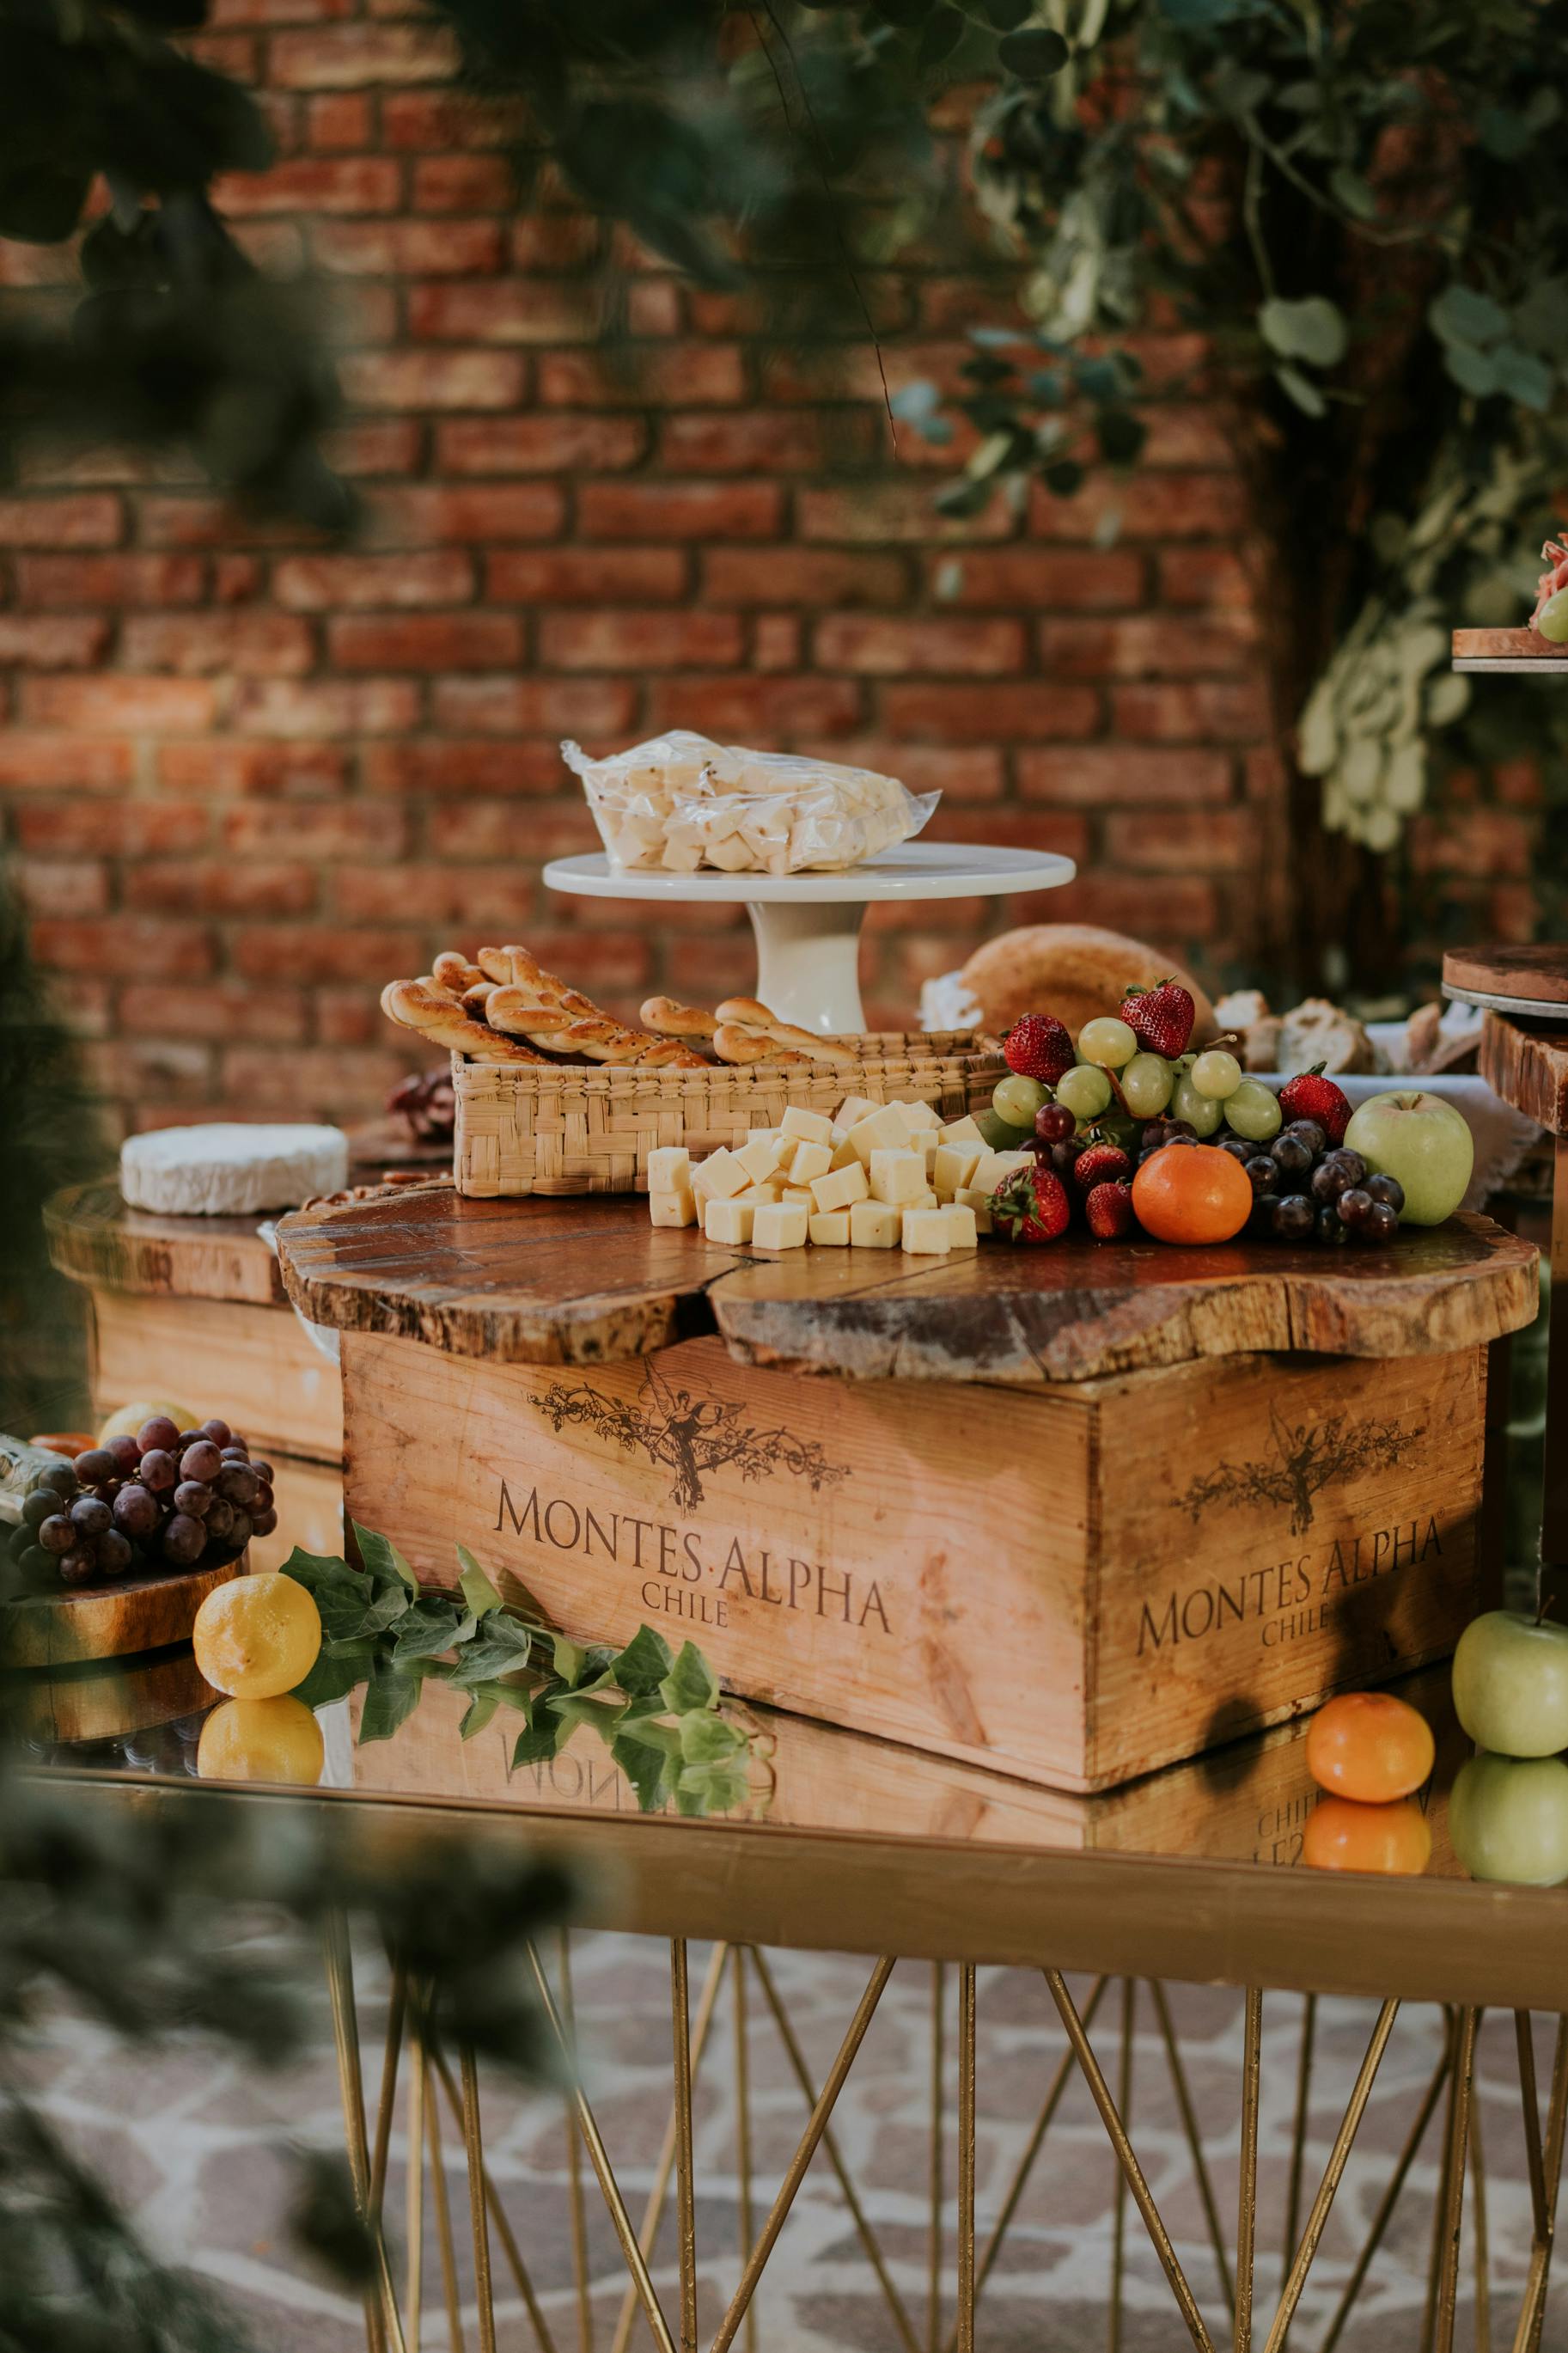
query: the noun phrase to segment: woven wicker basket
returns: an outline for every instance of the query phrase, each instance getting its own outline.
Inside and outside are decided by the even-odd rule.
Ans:
[[[759,1064],[683,1071],[563,1065],[546,1067],[481,1064],[453,1054],[456,1113],[454,1176],[458,1191],[475,1198],[647,1191],[647,1156],[655,1147],[685,1145],[697,1158],[723,1145],[740,1146],[752,1128],[777,1124],[790,1103],[830,1114],[850,1092],[877,1101],[923,1100],[949,1120],[986,1106],[1005,1063],[995,1050],[976,1050],[971,1033],[868,1033],[857,1060],[802,1068]]]

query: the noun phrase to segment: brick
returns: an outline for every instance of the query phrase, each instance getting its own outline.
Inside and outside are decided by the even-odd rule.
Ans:
[[[149,1097],[160,1103],[179,1107],[181,1120],[192,1117],[186,1106],[207,1103],[214,1088],[213,1056],[207,1045],[174,1039],[121,1037],[112,1043],[91,1047],[84,1060],[88,1082],[102,1094],[111,1092],[129,1099],[139,1117]]]
[[[409,828],[405,812],[391,801],[253,801],[224,809],[220,814],[219,836],[227,849],[247,854],[285,850],[297,856],[329,860],[343,859],[388,860],[406,854]]]
[[[443,148],[468,152],[501,147],[521,127],[517,104],[481,101],[470,93],[446,87],[429,90],[388,90],[382,101],[382,131],[384,142],[389,148],[409,150],[426,155]]]
[[[50,997],[60,1017],[78,1038],[107,1036],[113,1023],[113,993],[110,985],[79,976],[68,976],[58,973],[51,976]]]
[[[221,1060],[222,1083],[234,1098],[255,1106],[258,1113],[336,1117],[345,1098],[378,1103],[418,1058],[416,1041],[409,1036],[407,1052],[395,1042],[355,1050],[340,1046],[271,1052],[261,1047],[240,1047],[223,1053]],[[383,1021],[382,1034],[391,1040],[396,1035]]]
[[[525,272],[567,272],[584,269],[597,259],[602,243],[599,223],[592,216],[580,212],[550,213],[531,210],[511,220],[509,230],[510,259],[515,268]]]
[[[783,522],[783,493],[773,484],[752,482],[589,482],[581,487],[578,501],[578,529],[588,539],[760,540],[775,535]]]
[[[184,549],[284,544],[309,535],[298,525],[250,514],[212,495],[148,494],[137,501],[138,538],[144,546]]]
[[[568,781],[556,737],[535,742],[453,739],[411,740],[367,746],[363,760],[366,789],[376,794],[465,797],[471,794],[503,797],[543,795],[566,789]],[[529,826],[531,845],[533,818],[531,812]]]
[[[1512,810],[1482,806],[1465,809],[1419,813],[1411,822],[1409,845],[1412,862],[1419,871],[1450,872],[1469,877],[1527,877],[1531,871],[1537,828]]]
[[[425,821],[425,843],[430,856],[444,860],[516,859],[519,845],[520,818],[505,794],[481,799],[457,797],[452,805],[430,808]],[[531,862],[542,855],[546,846],[534,830],[546,811],[531,808],[525,819]],[[598,838],[585,807],[571,813],[586,826],[585,835],[579,827],[576,847],[598,847]],[[557,756],[555,783],[565,777]],[[500,746],[485,746],[493,758],[499,757]],[[548,811],[552,834],[558,812]],[[551,855],[555,854],[552,837],[549,845]]]
[[[481,219],[427,220],[404,217],[395,219],[321,221],[314,228],[311,241],[315,260],[325,270],[355,276],[460,275],[494,272],[502,266],[503,238],[500,222]]]
[[[110,633],[110,620],[100,616],[25,616],[0,614],[0,665],[17,664],[36,669],[82,668],[100,659],[107,648]]]
[[[348,280],[334,288],[335,330],[340,352],[368,351],[395,343],[399,337],[400,298],[397,289],[365,277]]]
[[[981,517],[954,522],[940,514],[925,484],[901,481],[890,483],[864,482],[847,489],[806,489],[799,494],[797,528],[805,542],[884,544],[889,542],[911,543],[999,539],[1010,537],[1016,526],[1003,501],[996,499]]]
[[[674,473],[790,473],[863,467],[873,455],[877,438],[872,418],[854,408],[785,412],[762,407],[750,410],[723,410],[671,415],[660,421],[658,455],[660,465]]]
[[[746,397],[746,375],[743,355],[738,346],[668,343],[638,348],[631,364],[619,364],[601,352],[583,351],[542,353],[538,363],[539,400],[546,406],[734,406]]]
[[[1013,809],[989,810],[984,820],[986,842],[996,846],[1061,854],[1084,862],[1091,853],[1090,821],[1079,813],[1037,808],[1027,811]],[[973,838],[973,818],[963,808],[942,806],[936,810],[921,839],[962,842]],[[957,927],[971,934],[986,918],[984,906],[978,902]],[[908,921],[909,910],[894,905],[881,911],[887,917]],[[956,902],[944,902],[943,920],[952,920]]]
[[[106,815],[100,805],[54,795],[36,800],[20,798],[10,805],[16,837],[22,848],[48,851],[92,851],[103,849],[108,840],[118,856],[137,857],[188,852],[204,848],[210,835],[209,811],[200,804],[127,797],[113,813],[111,834],[106,832]]]
[[[134,748],[128,741],[30,733],[15,727],[0,727],[0,789],[79,790],[98,793],[115,792],[130,786],[134,771]]]
[[[320,987],[314,993],[316,1037],[322,1045],[356,1045],[376,1042],[386,1035],[385,1020],[374,993],[367,988]],[[412,1051],[415,1042],[411,1036],[408,1044]]]
[[[857,681],[804,676],[689,678],[650,684],[647,718],[650,728],[685,725],[731,742],[758,742],[772,738],[788,744],[803,734],[834,737],[863,730],[865,720],[861,691]]]
[[[516,201],[516,188],[510,167],[501,156],[484,153],[422,156],[414,164],[413,203],[419,211],[438,214],[501,211]]]
[[[1077,923],[1099,925],[1137,938],[1157,928],[1160,945],[1183,962],[1202,961],[1218,931],[1217,899],[1211,884],[1195,875],[1163,876],[1152,898],[1148,876],[1122,876],[1102,871],[1079,874],[1072,882],[1041,894],[1023,894],[1007,903],[1009,915],[1014,923]]]
[[[1101,713],[1100,696],[1092,687],[1028,681],[988,683],[891,684],[880,691],[883,724],[896,736],[937,743],[1071,741],[1098,733]]]
[[[336,472],[355,479],[389,475],[405,475],[418,470],[424,448],[426,427],[416,419],[384,417],[337,427],[321,438],[322,455]]]
[[[640,600],[679,601],[689,591],[689,558],[681,550],[638,547],[561,548],[495,551],[486,558],[486,597],[503,603],[595,603],[632,595]]]
[[[23,856],[7,860],[9,877],[26,911],[33,917],[80,917],[105,912],[110,902],[110,869],[105,861],[82,859],[47,860]],[[100,845],[104,838],[100,821]]]
[[[279,33],[269,44],[268,70],[274,87],[304,90],[357,90],[368,85],[450,81],[459,63],[455,37],[447,29],[425,21],[316,27],[306,31]]]
[[[1234,475],[1140,472],[1134,486],[1097,484],[1075,498],[1058,499],[1037,486],[1031,496],[1030,528],[1032,534],[1045,540],[1091,541],[1101,528],[1108,513],[1120,515],[1123,539],[1137,543],[1191,538],[1229,538],[1246,531],[1248,521],[1244,484]]]
[[[1159,603],[1180,607],[1215,607],[1251,611],[1257,585],[1243,554],[1232,547],[1198,544],[1162,551],[1155,561]]]
[[[787,613],[769,613],[757,616],[752,628],[752,666],[759,670],[773,671],[796,670],[802,666],[804,656],[804,628],[800,617]]]
[[[369,95],[360,92],[334,92],[310,98],[305,101],[305,137],[310,148],[319,152],[350,152],[370,148],[374,142],[374,106]]]
[[[156,753],[159,785],[177,791],[275,797],[330,792],[345,786],[348,777],[348,755],[341,750],[319,744],[293,744],[216,738],[199,742],[163,744]]]
[[[509,344],[554,345],[595,341],[603,332],[603,295],[595,281],[585,283],[557,278],[509,278],[498,283],[468,283],[458,279],[415,284],[407,290],[406,311],[409,333],[418,339]]]
[[[647,427],[641,418],[631,415],[539,413],[482,419],[463,418],[439,424],[436,431],[436,470],[443,474],[479,475],[574,471],[610,472],[637,464],[647,451]]]
[[[244,982],[209,979],[197,990],[151,981],[132,981],[120,992],[119,1022],[122,1033],[148,1035],[168,1030],[178,1036],[214,1040],[264,1041],[285,1044],[301,1041],[308,1033],[308,1001],[304,992],[272,976],[264,989]]]
[[[903,602],[910,591],[910,572],[904,557],[895,554],[834,553],[784,545],[759,550],[714,548],[703,556],[703,591],[708,603],[750,606],[805,605],[834,607],[890,606]]]
[[[996,676],[1022,669],[1026,647],[1023,623],[1008,620],[910,619],[862,616],[835,616],[817,624],[814,639],[815,659],[820,668],[888,676],[920,675]]]
[[[398,617],[358,616],[335,619],[328,623],[328,655],[331,666],[343,670],[492,670],[522,661],[524,635],[517,619],[499,614],[467,612],[459,614],[421,614]]]
[[[332,554],[289,556],[273,566],[273,594],[279,603],[296,612],[334,610],[346,607],[370,608],[447,606],[469,602],[474,589],[472,558],[456,549],[402,555]]]
[[[258,26],[316,22],[325,18],[342,18],[353,13],[353,0],[213,0],[208,21],[216,29],[254,26]]]
[[[1150,749],[1142,745],[1113,743],[1023,749],[1017,754],[1016,769],[1019,791],[1026,798],[1097,807],[1118,805],[1219,803],[1234,797],[1233,763],[1226,752],[1205,749]]]
[[[238,554],[231,555],[220,554],[215,558],[212,570],[212,596],[215,602],[225,607],[249,603],[259,596],[264,584],[262,566],[256,557]]]
[[[421,933],[414,924],[348,931],[336,924],[278,923],[238,927],[230,939],[234,970],[248,980],[268,980],[281,973],[293,984],[319,980],[363,980],[366,975],[391,976],[420,971],[425,948]]]
[[[993,746],[931,746],[874,737],[820,747],[825,755],[896,776],[914,793],[941,792],[949,799],[992,804],[1002,797],[1007,787],[1003,752]],[[808,754],[819,748],[806,740],[797,747]]]
[[[347,353],[340,363],[339,375],[346,396],[356,405],[371,408],[495,409],[514,407],[525,398],[528,364],[519,353],[472,349],[449,351],[412,350]]]
[[[101,493],[24,497],[0,497],[0,546],[15,548],[105,548],[116,546],[122,538],[121,501],[112,494]]]
[[[1114,734],[1138,741],[1236,742],[1268,736],[1272,727],[1266,686],[1260,678],[1242,681],[1172,682],[1116,687],[1111,698],[1111,725]]]
[[[1021,545],[937,553],[926,558],[929,588],[936,598],[957,608],[1000,607],[1012,612],[1046,609],[1077,611],[1125,609],[1141,604],[1145,592],[1146,562],[1142,554],[1130,550],[1066,550]]]
[[[211,727],[217,712],[216,690],[205,681],[122,675],[38,677],[23,680],[21,710],[27,723],[82,729],[90,732],[195,733]]]
[[[30,608],[72,610],[92,606],[189,606],[200,602],[206,589],[206,567],[197,555],[37,555],[19,556],[16,568],[18,605]]]
[[[147,670],[167,670],[188,676],[231,671],[252,676],[301,676],[312,667],[316,654],[315,635],[310,624],[288,614],[254,609],[199,614],[132,615],[123,625],[121,658],[132,668]]]
[[[43,966],[136,978],[203,979],[214,967],[212,934],[205,924],[159,917],[111,914],[89,921],[44,920],[32,926],[32,945],[35,955]]]
[[[563,495],[552,483],[506,483],[425,485],[388,488],[378,494],[368,519],[368,533],[377,543],[417,546],[434,542],[472,542],[539,541],[555,537],[563,526],[566,512]]]
[[[1254,812],[1243,807],[1191,811],[1168,808],[1110,814],[1106,827],[1106,848],[1109,861],[1117,869],[1170,872],[1213,873],[1239,871],[1256,862],[1258,847]]]
[[[540,657],[542,666],[567,670],[683,669],[738,663],[744,651],[743,626],[735,615],[698,611],[648,613],[605,609],[581,613],[546,614],[540,625]]]
[[[636,712],[636,691],[628,682],[605,680],[564,680],[479,677],[439,681],[434,689],[434,716],[439,726],[490,733],[558,733],[596,738],[619,733],[631,724]]]
[[[158,903],[178,912],[220,915],[298,915],[309,913],[316,903],[317,889],[314,869],[302,863],[249,858],[241,862],[231,859],[197,860],[161,859],[153,881]]]
[[[414,683],[398,679],[367,678],[363,680],[311,681],[240,681],[234,699],[234,723],[260,733],[300,737],[391,733],[416,725],[420,711],[420,691]]]
[[[1038,640],[1042,666],[1055,675],[1078,678],[1186,678],[1214,673],[1233,673],[1244,666],[1258,632],[1249,613],[1233,613],[1173,625],[1168,617],[1152,614],[1115,619],[1050,619],[1039,624]]]
[[[395,158],[375,155],[284,158],[264,174],[231,174],[221,176],[215,185],[214,198],[221,213],[241,220],[267,215],[377,214],[396,211],[401,196],[401,168]]]
[[[519,864],[516,843],[505,861],[462,867],[439,867],[424,860],[417,865],[393,869],[345,867],[333,877],[332,902],[337,915],[348,922],[397,921],[416,907],[423,921],[468,927],[504,924],[528,925],[536,913],[536,886],[531,863]]]

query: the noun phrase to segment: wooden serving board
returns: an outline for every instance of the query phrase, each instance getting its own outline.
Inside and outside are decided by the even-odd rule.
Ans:
[[[37,1743],[61,1746],[118,1739],[201,1714],[217,1704],[222,1695],[205,1682],[186,1643],[141,1658],[78,1662],[52,1670],[34,1669],[15,1674],[6,1700],[24,1736]]]
[[[1521,673],[1529,670],[1568,670],[1568,649],[1552,645],[1530,627],[1508,628],[1456,628],[1452,633],[1452,657],[1455,668],[1462,671],[1487,670],[1500,674]]]
[[[51,1260],[61,1271],[89,1287],[151,1295],[231,1300],[268,1305],[283,1304],[285,1294],[275,1255],[258,1234],[259,1217],[165,1216],[133,1208],[125,1203],[116,1183],[105,1180],[62,1190],[45,1208],[45,1223]]]
[[[59,1668],[89,1661],[124,1657],[160,1650],[189,1640],[197,1612],[208,1595],[231,1578],[249,1573],[248,1553],[233,1561],[178,1573],[119,1580],[98,1586],[17,1597],[0,1603],[0,1664],[20,1668]]]
[[[511,1364],[582,1365],[626,1360],[714,1331],[742,1361],[856,1377],[1002,1382],[1034,1387],[1214,1356],[1283,1349],[1377,1357],[1447,1352],[1492,1339],[1531,1320],[1535,1301],[1535,1250],[1480,1217],[1462,1216],[1434,1230],[1407,1229],[1385,1252],[1239,1242],[1210,1250],[1174,1249],[1148,1240],[1104,1246],[1079,1236],[1039,1249],[993,1242],[936,1261],[871,1250],[807,1250],[772,1257],[709,1243],[695,1230],[653,1229],[640,1200],[474,1201],[443,1189],[294,1215],[279,1229],[286,1282],[308,1316],[346,1330],[413,1337],[449,1354]]]

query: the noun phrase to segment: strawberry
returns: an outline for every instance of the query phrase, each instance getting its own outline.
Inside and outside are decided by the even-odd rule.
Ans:
[[[1109,1142],[1098,1141],[1089,1143],[1076,1159],[1071,1173],[1076,1183],[1087,1194],[1102,1183],[1130,1178],[1132,1166],[1128,1154],[1120,1146]]]
[[[1195,1004],[1192,994],[1173,976],[1148,989],[1130,987],[1124,993],[1119,1017],[1131,1028],[1143,1049],[1173,1060],[1186,1050],[1195,1018]]]
[[[1078,1059],[1072,1037],[1063,1023],[1051,1015],[1032,1013],[1022,1016],[1005,1034],[1002,1050],[1012,1071],[1052,1086]]]
[[[1070,1220],[1069,1197],[1059,1176],[1041,1160],[1037,1159],[1007,1178],[993,1193],[989,1208],[994,1223],[1014,1240],[1038,1243],[1052,1241],[1065,1231]]]
[[[1322,1127],[1331,1145],[1340,1145],[1352,1114],[1352,1105],[1343,1092],[1333,1082],[1323,1075],[1321,1064],[1292,1078],[1280,1089],[1279,1099],[1286,1121],[1313,1120]]]
[[[1089,1193],[1085,1203],[1086,1220],[1092,1237],[1100,1240],[1121,1239],[1131,1231],[1133,1224],[1131,1185],[1120,1181],[1104,1181],[1096,1185]]]

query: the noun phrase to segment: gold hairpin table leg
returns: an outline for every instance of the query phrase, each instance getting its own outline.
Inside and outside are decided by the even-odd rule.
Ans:
[[[1128,2174],[1119,2160],[1114,2168],[1110,2258],[1106,2339],[1108,2353],[1121,2353]],[[1117,2104],[1123,2131],[1131,2133],[1136,1996],[1136,1980],[1129,1976],[1121,1980]]]
[[[576,2112],[570,2095],[564,2103],[563,2122],[566,2142],[568,2201],[577,2309],[579,2353],[594,2353],[594,2327],[582,2160],[583,2151]],[[576,2033],[572,1972],[570,1931],[561,1928],[557,1939],[558,1968],[563,2027],[569,2051],[569,2063],[575,2067]]]
[[[931,1965],[931,2028],[930,2095],[931,2131],[928,2181],[929,2229],[927,2305],[927,2353],[939,2353],[941,2343],[943,2239],[945,2095],[945,1966],[940,1959]]]
[[[1237,2254],[1233,2329],[1234,2353],[1251,2353],[1257,2217],[1257,2182],[1261,2073],[1262,1989],[1250,1988],[1246,1992],[1242,2081],[1242,2111],[1239,2163]]]
[[[977,1984],[975,1968],[966,1964],[959,1972],[958,2099],[957,2329],[959,2353],[973,2353],[975,2294],[976,2084]]]
[[[1281,2353],[1378,2072],[1400,2005],[1392,1999],[1383,2004],[1309,2217],[1301,2241],[1291,2260],[1278,2311],[1267,2341],[1266,2353]]]
[[[406,2353],[378,2211],[373,2200],[370,2147],[367,2135],[352,1955],[347,1921],[340,1911],[330,1913],[322,1931],[323,1957],[331,2015],[351,2177],[357,2208],[372,2239],[376,2275],[364,2294],[368,2353]]]

